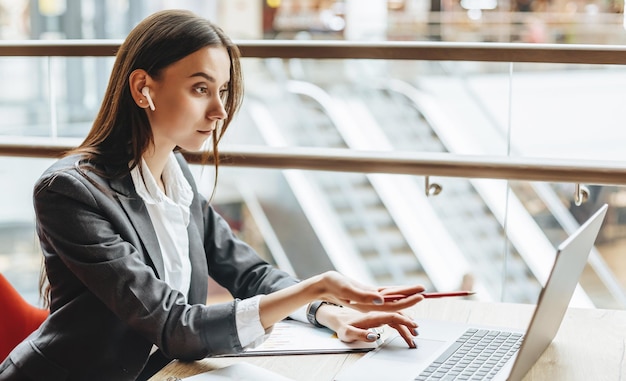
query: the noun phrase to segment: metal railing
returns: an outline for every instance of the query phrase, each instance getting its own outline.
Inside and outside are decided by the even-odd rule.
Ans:
[[[564,160],[540,158],[508,157],[393,151],[361,151],[346,149],[325,148],[245,146],[225,146],[220,151],[220,165],[263,168],[315,170],[372,173],[406,174],[430,176],[557,182],[582,183],[604,185],[626,185],[626,162]],[[23,138],[15,139],[0,136],[0,156],[47,158],[57,157],[77,146],[64,140],[52,144],[48,139]],[[184,152],[190,163],[202,163],[204,154],[200,152]]]
[[[335,59],[378,59],[401,60],[442,61],[531,62],[536,63],[607,64],[626,64],[626,46],[620,45],[543,44],[513,43],[473,43],[389,41],[381,42],[323,41],[260,40],[236,41],[243,57],[256,58],[286,58]],[[81,57],[88,56],[98,57],[114,56],[122,41],[116,40],[60,40],[56,41],[29,40],[25,41],[0,41],[0,56],[46,56]]]
[[[610,161],[552,160],[554,159],[404,152],[371,152],[335,149],[276,148],[258,147],[224,147],[221,152],[221,162],[226,165],[269,168],[287,168],[378,173],[397,173],[432,176],[563,182],[614,185],[626,185],[626,162]],[[363,59],[472,61],[595,64],[626,64],[626,46],[610,45],[495,43],[403,42],[396,41],[380,42],[257,40],[236,41],[243,57],[258,58]],[[57,57],[113,56],[121,44],[122,40],[62,40],[54,41],[28,40],[24,41],[0,41],[0,56]],[[0,156],[57,157],[74,145],[33,140],[27,141],[0,137]],[[201,161],[201,153],[186,153],[191,162]]]

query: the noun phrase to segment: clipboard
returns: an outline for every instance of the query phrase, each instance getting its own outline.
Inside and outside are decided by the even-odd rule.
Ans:
[[[329,354],[363,352],[367,352],[376,348],[384,342],[380,339],[375,342],[356,342],[348,343],[341,341],[331,329],[313,327],[309,324],[295,320],[287,319],[275,324],[269,337],[261,344],[253,348],[248,348],[241,353],[221,355],[216,357],[264,356],[271,355],[324,354]]]

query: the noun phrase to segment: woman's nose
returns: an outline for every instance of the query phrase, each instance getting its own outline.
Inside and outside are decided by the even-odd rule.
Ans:
[[[212,102],[211,102],[207,111],[207,118],[210,119],[220,120],[224,119],[228,116],[224,106],[224,104],[221,98],[217,98]]]

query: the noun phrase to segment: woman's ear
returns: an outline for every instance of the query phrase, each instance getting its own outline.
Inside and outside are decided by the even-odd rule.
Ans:
[[[145,70],[141,69],[135,69],[129,76],[129,83],[131,95],[137,106],[141,108],[145,109],[149,107],[154,110],[153,104],[149,94],[146,97],[144,88],[149,86],[149,82],[152,82],[150,77]]]

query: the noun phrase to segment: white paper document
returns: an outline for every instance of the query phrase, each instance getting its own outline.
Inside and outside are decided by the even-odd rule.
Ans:
[[[283,355],[298,354],[325,354],[332,353],[365,352],[376,348],[381,342],[359,342],[347,343],[340,340],[333,331],[325,328],[315,328],[308,324],[293,320],[284,320],[274,325],[273,330],[268,339],[260,345],[254,348],[250,348],[241,353],[232,355],[227,355],[224,357],[237,356]]]
[[[243,362],[240,362],[218,369],[185,378],[179,381],[234,381],[232,380],[241,381],[295,381],[291,379],[269,370],[255,365]]]

